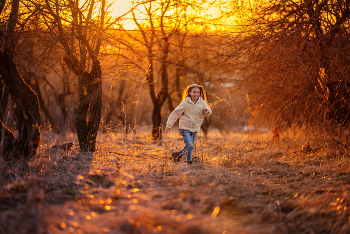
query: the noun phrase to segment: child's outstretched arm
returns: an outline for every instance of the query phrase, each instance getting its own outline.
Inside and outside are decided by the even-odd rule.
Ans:
[[[185,101],[187,100],[183,100],[180,104],[180,105],[175,108],[170,115],[167,121],[167,125],[164,131],[165,134],[169,132],[171,127],[172,127],[176,120],[184,113],[185,107]]]

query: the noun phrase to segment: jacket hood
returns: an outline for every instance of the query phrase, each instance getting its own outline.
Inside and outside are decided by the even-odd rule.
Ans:
[[[186,97],[186,99],[184,99],[191,103],[194,104],[198,103],[199,102],[203,100],[204,99],[200,96],[197,101],[198,102],[194,103],[191,99],[191,97]]]

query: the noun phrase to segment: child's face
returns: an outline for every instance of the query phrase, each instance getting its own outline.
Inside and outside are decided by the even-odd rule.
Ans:
[[[194,101],[198,100],[198,99],[200,95],[200,89],[198,88],[193,88],[189,94],[190,94],[192,100]]]

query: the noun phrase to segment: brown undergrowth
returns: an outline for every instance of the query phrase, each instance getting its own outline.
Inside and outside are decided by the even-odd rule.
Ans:
[[[348,155],[337,152],[325,145],[315,143],[303,148],[293,141],[286,138],[277,143],[271,143],[269,134],[234,134],[223,137],[213,132],[206,138],[198,136],[194,152],[195,163],[188,165],[182,161],[176,164],[169,160],[171,153],[183,146],[181,137],[176,133],[168,134],[162,142],[153,142],[149,136],[140,134],[136,136],[110,133],[98,137],[98,150],[93,153],[80,153],[73,136],[58,137],[47,132],[39,149],[37,157],[26,166],[19,162],[7,166],[2,163],[0,202],[0,233],[171,233],[187,234],[246,233],[350,233],[349,218],[350,197],[349,192],[349,160]],[[73,148],[62,147],[64,142],[74,142]]]

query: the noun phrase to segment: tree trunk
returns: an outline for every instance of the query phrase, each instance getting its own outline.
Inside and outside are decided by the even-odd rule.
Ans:
[[[40,132],[41,118],[39,106],[39,101],[36,94],[34,92],[25,82],[20,75],[13,60],[13,56],[6,49],[4,52],[0,52],[0,74],[4,83],[8,89],[11,96],[19,110],[16,115],[17,119],[18,139],[16,139],[9,129],[3,126],[5,131],[1,153],[5,160],[9,160],[13,156],[17,157],[22,156],[28,158],[32,158],[36,153],[40,140]]]
[[[5,127],[2,121],[1,122],[2,127],[5,132],[0,153],[6,162],[13,157],[19,157],[23,156],[26,158],[32,158],[36,153],[40,140],[40,131],[41,119],[39,103],[37,96],[29,86],[25,82],[20,75],[14,61],[14,50],[15,46],[14,41],[14,36],[18,17],[19,7],[19,0],[13,0],[11,6],[11,11],[5,34],[4,50],[0,52],[0,75],[3,82],[6,86],[19,111],[16,115],[17,121],[18,139],[16,139],[11,131]]]
[[[154,139],[162,139],[162,127],[161,129],[162,119],[161,110],[163,103],[159,103],[159,102],[155,104],[154,103],[154,107],[152,115],[152,121],[153,125],[152,130],[152,135]]]
[[[162,39],[161,44],[162,48],[161,65],[160,69],[161,71],[161,89],[156,98],[155,95],[154,85],[155,84],[150,85],[151,96],[153,104],[152,123],[153,121],[152,134],[152,135],[155,140],[160,139],[162,139],[162,120],[161,109],[163,105],[168,97],[168,81],[167,60],[169,48],[169,42],[168,44],[169,37],[164,36]],[[153,83],[153,74],[152,77],[152,83]],[[153,68],[151,71],[153,72]],[[149,63],[152,64],[154,63]],[[149,81],[150,83],[150,78]]]
[[[134,12],[132,10],[133,19],[136,25],[140,31],[144,40],[144,44],[147,49],[148,67],[146,72],[146,77],[149,88],[151,98],[153,106],[152,121],[153,125],[152,130],[152,136],[154,140],[162,139],[162,121],[161,108],[165,102],[168,97],[168,73],[167,69],[168,67],[167,60],[169,51],[170,37],[171,34],[168,35],[166,34],[164,18],[165,12],[169,9],[170,5],[170,1],[169,1],[163,5],[161,10],[162,12],[160,18],[160,24],[162,36],[159,40],[157,38],[158,47],[160,55],[159,59],[155,59],[155,55],[157,54],[155,50],[155,37],[158,30],[155,29],[153,20],[152,16],[153,12],[151,11],[152,7],[152,3],[150,1],[150,7],[145,7],[149,17],[148,20],[150,24],[150,28],[151,29],[147,28],[147,34],[145,29],[138,21]],[[161,80],[158,94],[156,94],[154,79],[155,68],[154,67],[154,62],[158,60],[160,63],[160,80]],[[152,32],[149,35],[148,31]]]
[[[0,121],[5,122],[6,107],[8,102],[9,94],[8,90],[2,81],[1,79],[0,82]],[[2,137],[3,125],[0,125],[0,142],[2,141]]]
[[[71,24],[71,32],[74,37],[68,38],[63,26],[62,19],[59,13],[60,6],[57,0],[55,7],[57,12],[54,12],[48,0],[45,0],[47,8],[54,19],[59,35],[59,40],[65,51],[66,55],[64,59],[67,66],[74,74],[78,76],[79,90],[79,103],[74,112],[74,125],[75,123],[79,144],[82,151],[95,151],[96,138],[101,119],[102,97],[102,81],[101,77],[102,73],[100,63],[97,58],[99,53],[102,39],[101,35],[104,27],[105,7],[106,0],[101,0],[100,17],[100,24],[96,33],[96,37],[87,38],[88,34],[86,25],[91,23],[93,26],[92,13],[95,7],[95,3],[93,0],[88,4],[89,8],[89,12],[83,22],[81,12],[76,8],[76,4],[71,5],[73,24]],[[89,54],[92,68],[90,72],[86,72],[87,59],[86,54]],[[75,40],[79,41],[79,45],[78,51],[75,46]],[[75,55],[77,50],[80,55],[80,62]],[[80,29],[85,28],[85,30]]]
[[[97,133],[99,126],[101,117],[102,99],[102,84],[101,75],[102,73],[100,64],[98,60],[94,58],[93,62],[92,69],[90,73],[84,72],[80,74],[82,78],[79,83],[80,86],[86,86],[86,94],[83,92],[79,92],[79,104],[76,108],[74,112],[74,121],[76,128],[79,143],[81,150],[94,152],[95,150]],[[67,57],[65,59],[66,63],[71,64]]]

